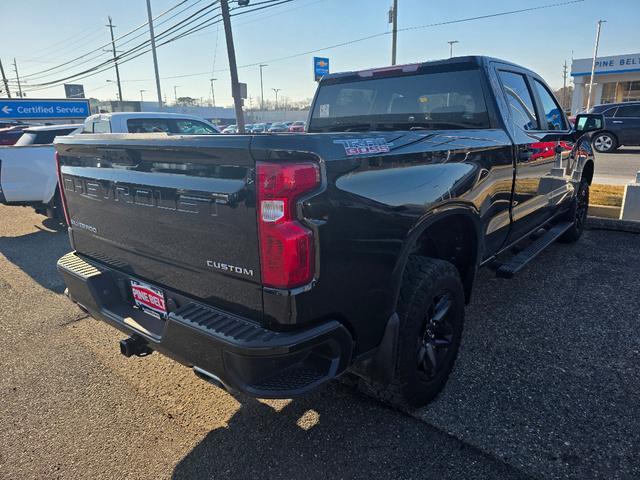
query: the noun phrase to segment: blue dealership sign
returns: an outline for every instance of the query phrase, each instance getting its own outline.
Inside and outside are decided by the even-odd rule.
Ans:
[[[84,118],[90,115],[90,109],[88,100],[71,100],[59,99],[51,100],[29,99],[8,99],[2,98],[0,101],[0,118],[5,119],[54,119],[77,118]]]
[[[313,57],[314,73],[314,77],[315,81],[319,81],[325,75],[329,74],[329,59],[322,57]]]

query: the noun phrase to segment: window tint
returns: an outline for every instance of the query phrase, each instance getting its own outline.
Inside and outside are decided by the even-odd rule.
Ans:
[[[606,118],[610,118],[615,116],[616,110],[617,112],[618,107],[612,107],[614,108],[610,108],[603,112],[603,113]]]
[[[110,122],[109,120],[98,120],[94,122],[93,127],[93,133],[111,133],[111,129]]]
[[[500,71],[499,75],[503,84],[514,123],[524,130],[533,130],[538,129],[538,123],[532,98],[523,75],[511,72]]]
[[[176,120],[177,133],[194,135],[198,135],[217,134],[218,132],[210,126],[202,122],[194,120],[187,119],[183,120]]]
[[[164,132],[169,133],[171,129],[168,120],[159,118],[154,119],[131,119],[127,120],[127,126],[129,133],[160,133]]]
[[[545,125],[543,125],[543,130],[565,130],[566,128],[564,117],[558,104],[553,96],[542,83],[534,79],[534,87],[542,103]]]
[[[619,107],[614,117],[640,117],[640,105],[625,105]]]
[[[430,128],[490,128],[490,123],[482,88],[481,76],[478,70],[456,71],[349,80],[336,83],[321,84],[315,103],[310,127],[310,131],[330,131],[383,129]]]

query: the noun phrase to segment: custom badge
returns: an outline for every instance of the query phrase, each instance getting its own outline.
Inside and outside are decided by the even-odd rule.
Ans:
[[[392,144],[387,142],[385,138],[380,137],[378,138],[365,138],[341,140],[334,140],[334,144],[339,144],[343,146],[345,150],[345,154],[348,156],[366,154],[388,153]]]

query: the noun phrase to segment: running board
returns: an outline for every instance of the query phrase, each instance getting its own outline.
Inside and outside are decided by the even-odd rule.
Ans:
[[[572,226],[572,222],[564,222],[556,224],[545,233],[541,236],[533,241],[521,251],[499,266],[496,271],[496,276],[503,278],[511,278],[523,268],[540,253],[553,243]]]

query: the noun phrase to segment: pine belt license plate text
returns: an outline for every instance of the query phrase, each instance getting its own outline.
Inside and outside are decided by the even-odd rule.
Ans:
[[[167,313],[163,291],[144,283],[133,280],[131,280],[131,286],[133,299],[136,306],[137,306],[147,313],[157,318],[165,318]]]

